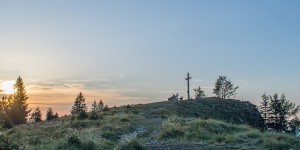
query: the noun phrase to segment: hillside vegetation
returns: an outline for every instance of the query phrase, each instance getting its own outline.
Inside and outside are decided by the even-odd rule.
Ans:
[[[79,150],[122,149],[126,150],[131,149],[194,149],[297,149],[300,145],[300,141],[292,135],[272,132],[264,133],[259,130],[262,123],[260,115],[255,106],[248,102],[244,102],[236,100],[227,100],[215,98],[205,98],[197,100],[175,101],[160,102],[148,104],[130,105],[108,109],[107,111],[102,112],[96,120],[85,119],[83,120],[71,119],[71,117],[63,117],[48,121],[20,125],[8,130],[3,130],[0,137],[0,149],[46,149],[55,150],[62,149]]]

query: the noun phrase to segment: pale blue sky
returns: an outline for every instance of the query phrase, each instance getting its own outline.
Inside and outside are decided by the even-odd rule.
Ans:
[[[25,79],[29,88],[38,89],[39,93],[32,92],[32,97],[44,96],[37,104],[42,104],[53,99],[46,96],[49,88],[56,89],[57,99],[67,99],[65,103],[72,102],[77,93],[81,90],[91,99],[100,97],[103,92],[112,92],[116,95],[103,100],[112,105],[117,104],[159,101],[166,100],[173,90],[185,95],[185,76],[188,71],[193,78],[191,82],[192,89],[199,85],[205,88],[208,95],[212,96],[211,88],[219,75],[227,75],[239,88],[237,98],[257,103],[264,92],[271,94],[275,92],[286,93],[288,99],[300,105],[300,97],[298,93],[299,78],[300,52],[300,2],[295,0],[283,1],[268,0],[264,1],[213,1],[180,1],[176,0],[152,1],[47,1],[34,0],[36,1],[0,1],[0,49],[1,53],[0,64],[0,80],[15,80],[19,74]],[[75,87],[72,94],[64,93],[63,89]]]

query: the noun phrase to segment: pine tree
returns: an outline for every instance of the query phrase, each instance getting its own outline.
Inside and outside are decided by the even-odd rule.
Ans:
[[[56,112],[54,116],[54,118],[59,118],[59,116],[57,112]]]
[[[49,107],[46,114],[46,120],[51,120],[55,118],[54,113],[51,107]]]
[[[271,95],[270,98],[270,115],[269,119],[270,121],[273,125],[272,127],[277,131],[282,131],[286,130],[287,124],[288,123],[287,119],[292,116],[295,116],[297,113],[299,109],[299,106],[296,106],[295,103],[293,103],[287,100],[284,93],[281,96],[279,100],[278,95],[276,92],[273,97]]]
[[[222,96],[221,90],[222,84],[220,79],[218,79],[215,84],[215,88],[213,90],[213,94],[214,94],[219,98],[223,97]]]
[[[238,88],[238,86],[236,87],[235,88],[229,79],[228,81],[226,76],[219,76],[219,77],[216,82],[215,84],[215,88],[213,90],[213,94],[214,94],[219,98],[225,99],[226,98],[230,98],[236,95],[236,91]]]
[[[74,104],[72,108],[71,113],[73,117],[76,117],[80,119],[83,119],[87,117],[86,110],[87,112],[87,108],[85,103],[85,99],[82,93],[80,92],[76,99],[75,98]]]
[[[9,105],[7,96],[3,96],[1,100],[0,101],[0,126],[4,127],[5,128],[11,128],[13,124],[11,120],[8,116],[8,110],[11,108],[9,108],[10,106]]]
[[[98,103],[96,111],[101,111],[99,112],[103,111],[104,108],[104,104],[102,100],[100,99],[99,103]]]
[[[40,110],[38,106],[32,114],[31,113],[31,118],[30,119],[34,122],[41,122],[42,120],[42,115]]]
[[[92,105],[91,111],[96,111],[97,109],[97,103],[95,99]]]
[[[261,97],[262,98],[262,102],[260,102],[261,106],[260,104],[259,109],[261,113],[264,120],[264,122],[266,125],[268,120],[269,114],[269,98],[266,94],[265,92]]]
[[[28,102],[27,104],[28,96],[26,95],[26,91],[24,83],[22,78],[19,76],[16,81],[15,85],[14,86],[15,91],[13,95],[12,96],[12,102],[11,111],[9,115],[14,124],[19,125],[17,124],[22,124],[27,122],[27,117],[31,110],[28,110]]]
[[[195,93],[195,99],[199,99],[205,97],[206,96],[204,90],[202,90],[200,86],[196,89],[194,89]]]
[[[105,106],[102,111],[108,111],[109,110],[108,105],[105,105]]]
[[[99,117],[98,116],[97,112],[98,108],[96,100],[94,100],[94,101],[91,108],[90,118],[91,120],[95,120]]]

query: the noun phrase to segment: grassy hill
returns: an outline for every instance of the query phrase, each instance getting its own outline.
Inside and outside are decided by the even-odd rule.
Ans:
[[[30,123],[18,126],[8,130],[2,130],[0,138],[0,149],[11,149],[15,148],[32,150],[37,149],[48,149],[53,150],[62,149],[67,149],[74,150],[79,149],[83,150],[112,149],[150,149],[148,150],[157,149],[226,149],[297,149],[300,145],[300,140],[291,135],[271,132],[266,133],[260,132],[258,128],[262,125],[261,118],[259,113],[254,105],[248,102],[244,102],[237,100],[226,100],[215,98],[203,98],[205,99],[180,101],[174,102],[170,101],[136,105],[129,105],[121,107],[112,108],[105,112],[99,114],[99,118],[96,120],[84,119],[86,120],[73,120],[69,117],[63,117],[50,121],[46,121],[39,123]]]

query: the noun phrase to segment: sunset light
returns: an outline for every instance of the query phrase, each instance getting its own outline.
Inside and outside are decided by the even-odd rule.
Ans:
[[[10,94],[14,93],[14,87],[15,81],[13,80],[7,80],[9,81],[5,81],[1,83],[0,82],[1,90],[1,92],[2,90],[4,94]]]
[[[36,149],[49,150],[99,150],[153,150],[168,149],[182,150],[231,149],[300,149],[300,69],[296,69],[300,64],[300,0],[267,0],[263,1],[219,0],[168,0],[90,1],[74,0],[70,1],[52,0],[37,1],[3,0],[0,5],[0,148],[30,150]]]

